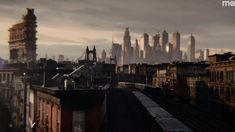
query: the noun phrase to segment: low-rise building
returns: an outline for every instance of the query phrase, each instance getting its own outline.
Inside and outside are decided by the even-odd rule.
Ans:
[[[217,54],[209,56],[209,61],[210,65],[209,70],[210,74],[209,83],[209,88],[211,89],[214,101],[215,102],[223,106],[228,107],[228,109],[233,110],[235,109],[235,79],[235,54],[230,53],[226,53],[224,54]]]
[[[152,85],[156,86],[157,87],[165,88],[167,85],[167,79],[169,72],[169,67],[170,63],[164,63],[160,64],[157,64],[156,67],[155,74],[154,72],[152,79],[153,77],[152,81],[153,79]]]
[[[170,64],[168,80],[167,82],[170,90],[172,91],[177,99],[188,101],[190,100],[190,90],[188,87],[187,82],[187,78],[190,77],[196,77],[207,73],[207,71],[206,69],[208,66],[209,65],[204,62],[172,62],[174,63]]]
[[[29,112],[29,118],[32,126],[34,130],[40,132],[44,131],[63,132],[73,131],[74,132],[101,132],[103,128],[101,127],[105,124],[106,100],[105,95],[107,90],[81,89],[60,89],[56,87],[50,87],[32,86],[31,91],[30,97]]]
[[[200,75],[187,77],[187,87],[189,88],[190,96],[190,103],[193,104],[199,105],[203,105],[205,106],[209,104],[210,98],[210,92],[208,87],[208,83],[209,79],[208,80],[209,74],[209,72],[201,74]]]
[[[152,84],[152,77],[156,68],[156,65],[147,64],[143,63],[145,64],[130,64],[117,67],[117,81],[122,82],[130,82],[141,83]]]

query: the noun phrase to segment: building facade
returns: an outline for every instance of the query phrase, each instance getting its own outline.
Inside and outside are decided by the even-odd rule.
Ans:
[[[168,87],[174,94],[176,98],[185,101],[190,101],[190,90],[187,84],[187,78],[190,77],[195,77],[206,74],[207,72],[206,68],[208,67],[208,64],[207,64],[203,62],[173,62],[169,67],[169,75],[167,80],[168,86]]]
[[[105,95],[106,91],[98,90],[63,90],[54,88],[35,86],[31,87],[31,95],[30,99],[31,101],[29,107],[29,115],[32,120],[32,124],[37,124],[34,129],[35,131],[40,132],[46,132],[50,131],[55,132],[101,132],[103,128],[102,127],[103,123],[105,123],[105,111],[106,107],[105,100]],[[71,101],[75,99],[77,101]]]
[[[226,53],[224,54],[217,54],[209,56],[209,61],[210,65],[209,70],[210,74],[209,83],[209,87],[212,91],[214,99],[215,102],[219,104],[229,108],[231,110],[235,110],[235,80],[234,82],[235,76],[235,55],[231,53]]]

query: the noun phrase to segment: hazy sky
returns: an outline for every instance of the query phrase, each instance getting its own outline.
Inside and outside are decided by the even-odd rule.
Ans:
[[[38,19],[38,32],[37,37],[38,51],[39,57],[45,56],[46,52],[49,56],[63,54],[70,58],[74,58],[79,57],[86,45],[97,45],[99,51],[104,48],[109,49],[111,45],[112,35],[114,36],[114,41],[117,42],[122,43],[122,38],[125,27],[129,27],[131,32],[131,36],[134,43],[135,38],[140,38],[141,34],[145,32],[153,35],[165,29],[170,33],[178,30],[181,34],[182,41],[181,46],[183,50],[187,43],[186,39],[192,32],[196,38],[196,48],[208,48],[230,50],[234,50],[235,30],[235,7],[222,7],[221,0],[0,0],[0,56],[8,59],[8,30],[11,25],[22,20],[21,19],[22,15],[26,13],[26,7],[35,8],[35,13]]]

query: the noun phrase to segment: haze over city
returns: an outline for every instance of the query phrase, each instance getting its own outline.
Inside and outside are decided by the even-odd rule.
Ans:
[[[143,0],[39,0],[14,0],[8,1],[0,0],[0,128],[0,132],[142,132],[171,132],[175,131],[188,132],[235,132],[235,49],[234,45],[235,27],[235,18],[232,17],[235,10],[235,0]]]
[[[148,1],[134,0],[117,1],[111,0],[99,0],[95,1],[89,0],[69,0],[65,1],[61,0],[54,0],[50,1],[44,0],[39,1],[33,0],[12,0],[10,1],[0,0],[0,9],[1,21],[0,26],[1,30],[0,37],[0,48],[2,49],[0,55],[3,58],[8,58],[8,36],[9,34],[8,29],[19,20],[21,15],[25,12],[25,8],[30,7],[35,8],[35,13],[38,18],[38,39],[37,43],[38,47],[38,57],[44,57],[46,53],[50,57],[54,55],[56,56],[60,53],[65,55],[66,57],[73,58],[79,57],[81,53],[86,45],[96,45],[99,53],[104,49],[109,50],[111,46],[112,36],[113,36],[115,42],[122,44],[125,27],[129,27],[131,38],[134,44],[135,38],[139,38],[145,32],[151,35],[161,32],[165,29],[170,33],[177,31],[181,32],[181,40],[182,50],[185,50],[188,36],[193,33],[196,39],[196,48],[198,49],[211,48],[214,52],[222,50],[227,51],[233,51],[235,28],[235,19],[230,15],[234,12],[235,8],[221,6],[221,0],[200,0],[192,1],[178,0],[172,1],[168,0],[164,1],[158,0],[146,0]],[[171,41],[171,36],[169,36]]]

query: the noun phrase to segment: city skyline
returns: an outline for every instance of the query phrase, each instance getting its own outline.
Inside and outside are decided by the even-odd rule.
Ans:
[[[98,2],[86,1],[74,1],[72,0],[65,2],[59,0],[50,2],[49,4],[45,1],[38,2],[31,0],[14,1],[0,1],[2,21],[0,25],[2,32],[0,35],[0,46],[2,50],[0,56],[8,60],[8,30],[10,26],[16,23],[20,20],[20,16],[25,13],[25,7],[30,7],[35,8],[35,13],[38,17],[38,52],[39,57],[44,57],[46,53],[50,56],[62,54],[70,58],[80,57],[78,50],[83,50],[86,45],[96,45],[99,54],[104,49],[109,50],[111,46],[112,36],[114,36],[114,42],[122,43],[123,29],[128,26],[131,30],[132,42],[134,45],[136,37],[138,40],[145,31],[150,35],[153,35],[164,30],[164,29],[170,33],[178,31],[181,32],[181,40],[182,49],[186,52],[187,40],[190,33],[194,34],[197,41],[196,49],[202,49],[206,48],[229,50],[234,51],[233,45],[234,25],[234,20],[230,16],[234,9],[232,8],[225,8],[221,6],[221,1],[203,1],[203,5],[198,1],[188,1],[178,0],[176,5],[174,2],[167,1],[163,2],[157,1],[150,1],[145,3],[140,10],[139,6],[143,4],[141,1],[134,2],[130,0],[125,3],[130,3],[133,6],[128,6],[124,5],[125,2],[119,2],[102,0]],[[209,12],[203,14],[198,11],[194,12],[200,8],[203,11]],[[46,47],[54,47],[54,46],[59,47],[56,49]],[[170,36],[169,42],[173,40]],[[12,2],[16,5],[11,6]],[[185,12],[180,9],[184,8]]]
[[[144,0],[95,0],[37,0],[16,0],[8,1],[0,0],[0,125],[0,132],[129,132],[177,131],[188,132],[235,132],[235,49],[234,45],[235,25],[235,19],[231,17],[234,10],[233,5],[235,1],[215,0]]]

